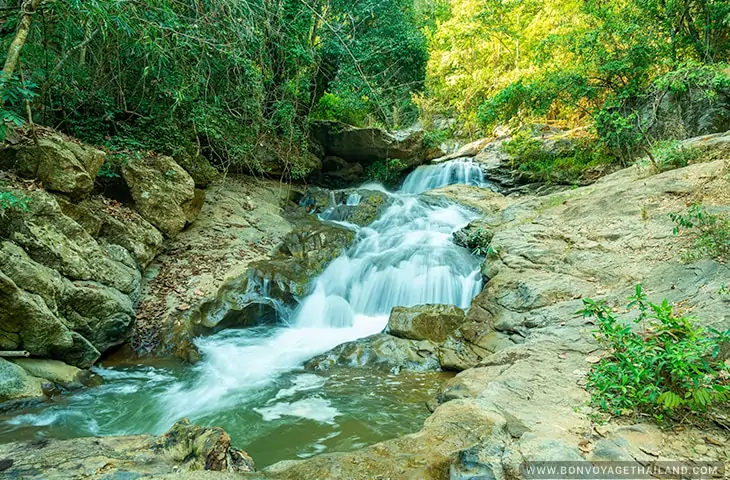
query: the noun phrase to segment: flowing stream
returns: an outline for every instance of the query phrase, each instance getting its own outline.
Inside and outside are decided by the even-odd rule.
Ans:
[[[301,301],[299,308],[279,326],[227,330],[196,341],[204,359],[193,367],[175,364],[139,365],[132,367],[98,367],[95,371],[105,379],[103,385],[58,398],[40,408],[0,415],[0,442],[47,436],[66,438],[83,436],[161,433],[185,416],[197,423],[220,426],[229,432],[235,445],[248,451],[260,467],[285,459],[302,458],[326,451],[345,451],[418,430],[428,414],[424,402],[431,398],[446,373],[387,373],[362,369],[335,369],[325,372],[310,372],[301,368],[305,361],[338,345],[383,331],[392,307],[436,303],[452,304],[466,308],[482,287],[478,259],[451,241],[452,233],[471,221],[475,215],[459,206],[422,198],[418,193],[447,184],[485,184],[480,168],[466,161],[451,161],[440,165],[419,167],[406,179],[400,191],[391,193],[391,204],[373,224],[359,229],[354,244],[318,277],[313,292]],[[347,205],[355,206],[362,200],[356,192],[347,199]]]

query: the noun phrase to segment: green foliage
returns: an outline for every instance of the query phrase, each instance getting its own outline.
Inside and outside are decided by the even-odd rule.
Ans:
[[[685,167],[697,161],[703,153],[701,149],[696,147],[686,146],[677,141],[664,141],[655,145],[651,152],[660,171],[665,171]]]
[[[391,159],[381,162],[375,162],[368,166],[365,173],[368,179],[387,185],[393,184],[398,180],[405,169],[407,169],[407,165],[398,159]]]
[[[451,137],[451,132],[447,129],[442,129],[438,130],[428,130],[424,132],[423,143],[424,147],[428,149],[433,148],[438,148],[444,142]]]
[[[721,354],[730,337],[730,331],[722,333],[697,326],[692,318],[677,315],[666,299],[660,304],[649,302],[638,284],[635,295],[630,298],[629,308],[638,310],[638,315],[634,322],[637,328],[632,328],[631,323],[618,318],[604,301],[584,300],[583,316],[596,318],[598,323],[597,340],[610,352],[589,373],[587,386],[592,395],[592,404],[616,416],[634,412],[652,414],[659,420],[676,411],[703,412],[709,405],[730,401],[730,378],[727,364]]]
[[[60,0],[43,4],[42,12],[35,16],[22,56],[22,69],[27,80],[8,79],[3,90],[6,109],[0,110],[0,119],[18,123],[25,114],[25,102],[30,100],[36,123],[50,125],[90,143],[102,146],[113,152],[148,151],[171,155],[186,151],[199,151],[218,166],[256,172],[283,171],[290,176],[307,175],[308,121],[310,117],[336,118],[353,123],[377,122],[390,126],[408,120],[411,94],[422,87],[427,52],[411,2],[404,0],[368,0],[355,3],[343,0],[304,2],[297,0],[199,0],[131,2],[120,0]],[[13,36],[17,12],[9,10],[0,46],[6,51]]]
[[[730,219],[727,214],[710,214],[702,204],[692,204],[686,213],[673,212],[669,214],[676,225],[674,232],[675,236],[685,231],[694,241],[694,249],[686,254],[688,260],[706,257],[714,258],[721,261],[730,261]]]
[[[29,209],[28,203],[33,199],[24,195],[19,195],[10,191],[0,191],[0,217],[4,216],[5,210],[13,208],[23,211],[28,211]]]
[[[666,92],[687,93],[695,100],[700,93],[713,100],[730,85],[730,75],[725,62],[730,61],[730,3],[723,0],[674,0],[663,2],[652,0],[630,0],[615,2],[568,0],[541,2],[533,0],[453,0],[450,17],[438,23],[435,32],[429,36],[431,52],[427,82],[430,99],[419,102],[429,106],[429,115],[457,116],[469,134],[484,134],[499,123],[550,122],[570,126],[590,126],[608,154],[625,163],[646,150],[652,141],[651,130],[656,121],[647,106],[659,105]]]
[[[493,238],[493,233],[488,228],[481,226],[474,228],[470,227],[464,240],[466,245],[471,248],[474,255],[485,256],[492,257],[498,254],[498,250],[491,246],[491,242]]]
[[[520,132],[511,139],[503,144],[503,149],[510,157],[511,167],[520,172],[531,180],[554,183],[572,184],[579,181],[589,170],[602,165],[612,163],[614,160],[599,143],[589,137],[572,140],[564,140],[562,145],[557,144],[551,148],[547,148],[545,142],[530,135],[528,131],[524,130]]]

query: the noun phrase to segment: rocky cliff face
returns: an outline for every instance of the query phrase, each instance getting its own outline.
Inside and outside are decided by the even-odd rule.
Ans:
[[[3,195],[10,199],[0,210],[0,351],[60,361],[75,367],[88,368],[105,352],[129,339],[135,324],[135,310],[142,293],[142,273],[159,251],[164,235],[173,235],[195,218],[204,197],[188,173],[168,157],[150,160],[129,159],[124,169],[126,182],[135,201],[128,206],[93,193],[94,180],[106,157],[104,153],[52,132],[40,130],[33,135],[10,138],[0,149],[0,163],[6,171],[0,178]],[[26,396],[40,396],[38,385],[64,385],[40,374],[38,369],[26,369],[28,377],[17,368],[6,364],[4,368],[15,380],[16,390],[0,390],[0,401]]]

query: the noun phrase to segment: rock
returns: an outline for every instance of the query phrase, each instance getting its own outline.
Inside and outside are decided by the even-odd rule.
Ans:
[[[409,167],[416,167],[430,158],[434,158],[434,152],[424,143],[423,132],[419,131],[398,133],[392,134],[378,128],[359,128],[333,121],[316,121],[312,127],[312,134],[322,146],[327,156],[333,156],[341,158],[350,163],[356,163],[366,166],[376,162],[381,162],[391,159],[399,159]]]
[[[251,262],[244,273],[231,276],[219,287],[215,297],[207,299],[177,318],[161,333],[162,352],[172,354],[186,360],[197,359],[197,354],[192,342],[195,337],[210,334],[224,328],[243,327],[265,324],[275,324],[279,319],[287,317],[291,314],[301,298],[309,292],[316,277],[353,242],[356,232],[335,224],[321,222],[311,218],[305,218],[299,222],[294,230],[286,234],[270,258]]]
[[[30,358],[18,358],[10,360],[15,364],[19,366],[31,376],[48,380],[56,384],[66,388],[81,387],[88,379],[89,375],[88,371],[82,370],[59,361],[53,360]]]
[[[364,188],[330,191],[315,187],[307,190],[298,205],[305,208],[309,214],[318,214],[327,220],[348,222],[360,226],[365,226],[377,219],[380,215],[390,204],[390,196],[382,191]]]
[[[363,166],[359,163],[349,163],[340,157],[328,156],[322,162],[322,167],[320,171],[316,171],[312,176],[312,180],[316,182],[316,184],[321,185],[327,188],[340,189],[349,187],[361,183],[365,180],[365,172]]]
[[[21,367],[0,357],[0,402],[4,402],[22,398],[39,398],[44,396],[41,386],[41,380],[31,376]]]
[[[162,456],[170,459],[183,470],[192,471],[207,470],[227,472],[254,472],[253,460],[244,452],[231,447],[231,439],[223,429],[216,427],[203,427],[192,425],[188,419],[183,419],[177,423],[157,441],[157,447],[162,450]]]
[[[354,231],[335,224],[325,223],[309,218],[301,221],[293,231],[286,235],[271,259],[255,262],[250,265],[250,273],[256,280],[257,284],[266,285],[267,291],[261,293],[291,306],[311,290],[312,283],[319,274],[323,272],[329,263],[342,254],[343,251],[351,245],[355,237]]]
[[[157,437],[148,435],[61,440],[47,439],[28,443],[18,442],[0,445],[0,458],[12,460],[12,465],[2,473],[12,478],[20,478],[32,480],[59,480],[71,478],[113,479],[161,478],[167,474],[175,474],[175,478],[184,478],[186,472],[194,472],[190,478],[208,478],[205,471],[216,472],[244,473],[254,471],[253,461],[246,453],[231,447],[229,437],[221,428],[192,426],[186,419],[175,424],[165,435]],[[231,478],[220,473],[215,478]]]
[[[135,316],[134,308],[129,297],[114,289],[107,288],[95,282],[75,282],[67,289],[64,300],[63,314],[67,325],[73,330],[81,334],[99,351],[103,352],[122,343],[129,338],[134,324]]]
[[[76,221],[81,226],[94,238],[107,244],[118,245],[124,248],[132,254],[140,269],[147,267],[152,260],[157,255],[164,239],[158,230],[135,211],[115,202],[99,197],[90,198],[77,203],[71,203],[59,197],[58,202],[64,214]]]
[[[104,249],[78,224],[63,214],[55,198],[50,194],[38,191],[24,191],[19,194],[29,196],[28,211],[13,209],[7,211],[4,220],[0,225],[0,235],[23,248],[34,261],[56,271],[71,280],[94,281],[116,289],[125,294],[136,295],[140,287],[140,273],[134,268],[123,264],[113,259],[109,252]]]
[[[191,176],[169,156],[152,157],[142,160],[131,159],[122,169],[122,175],[130,189],[135,203],[135,208],[141,216],[161,230],[166,235],[173,236],[181,231],[185,226],[196,218],[200,211],[204,197],[202,191],[196,191],[194,181]]]
[[[202,189],[206,188],[211,183],[219,176],[218,170],[210,164],[210,163],[205,157],[198,153],[188,154],[186,153],[173,158],[194,180],[195,187]]]
[[[80,368],[88,368],[97,360],[102,352],[125,341],[129,336],[135,318],[133,303],[139,295],[141,275],[137,263],[125,249],[117,245],[99,245],[84,228],[63,213],[53,196],[41,191],[23,191],[30,198],[27,210],[12,209],[7,211],[0,227],[0,235],[8,240],[0,242],[0,283],[4,286],[0,295],[0,350],[27,350],[34,356],[56,359]]]
[[[462,246],[472,251],[483,250],[490,244],[494,236],[489,224],[483,221],[475,221],[463,228],[453,234],[454,243],[460,246]],[[480,252],[484,254],[487,252]]]
[[[450,154],[432,160],[432,163],[439,163],[462,158],[470,158],[475,156],[483,150],[486,145],[490,143],[493,139],[489,138],[485,138],[470,143],[463,146],[454,152]]]
[[[686,90],[658,90],[649,96],[645,104],[639,107],[641,120],[646,127],[646,134],[654,140],[682,140],[687,138],[723,132],[730,130],[730,94],[725,90],[720,89],[692,87]]]
[[[449,480],[496,480],[506,478],[502,462],[502,457],[504,453],[504,445],[496,442],[488,442],[473,446],[463,450],[459,451],[456,458],[450,466],[449,476]]]
[[[23,176],[40,179],[46,189],[68,194],[74,197],[81,197],[91,192],[94,187],[94,181],[106,157],[105,153],[91,147],[79,144],[57,133],[42,129],[36,130],[38,137],[38,143],[28,135],[16,144],[4,143],[0,149],[0,169],[14,170]]]
[[[61,359],[70,364],[83,368],[89,368],[101,354],[90,342],[77,333],[71,331],[59,317],[51,311],[41,296],[29,293],[19,288],[12,279],[0,272],[0,332],[0,350],[25,350],[38,356]]]
[[[370,367],[383,368],[387,370],[397,370],[404,369],[414,371],[438,370],[439,366],[436,354],[436,345],[428,341],[416,341],[403,339],[384,334],[378,334],[369,337],[340,345],[329,351],[312,359],[305,364],[305,368],[317,370],[326,370],[335,366],[342,366],[354,368]]]
[[[386,333],[400,338],[414,340],[426,340],[436,343],[441,343],[459,327],[465,322],[465,314],[463,310],[451,305],[422,305],[413,307],[394,307],[390,315],[386,329]]]

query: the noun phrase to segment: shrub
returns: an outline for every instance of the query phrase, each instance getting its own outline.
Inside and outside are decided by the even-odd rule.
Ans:
[[[709,213],[703,205],[695,204],[690,206],[686,214],[676,212],[668,214],[676,224],[674,231],[675,236],[685,230],[694,240],[694,249],[685,255],[688,260],[706,257],[714,258],[721,261],[727,261],[730,257],[730,218],[726,215]]]
[[[602,146],[590,138],[582,138],[566,142],[564,146],[558,146],[548,149],[543,141],[530,136],[529,132],[523,131],[514,136],[511,140],[503,144],[503,151],[511,156],[511,167],[521,172],[528,178],[533,181],[570,184],[575,183],[582,179],[589,170],[601,165],[613,163],[614,159],[606,154]]]
[[[398,180],[401,173],[408,167],[405,163],[398,159],[387,159],[389,160],[372,163],[366,170],[366,174],[367,178],[373,181],[379,182],[386,185],[391,184]]]
[[[636,332],[629,322],[620,320],[604,301],[584,300],[583,316],[596,318],[598,322],[597,340],[611,353],[595,365],[589,374],[587,386],[591,393],[593,405],[607,412],[618,415],[634,412],[651,414],[659,421],[672,412],[703,412],[709,405],[728,401],[730,397],[730,383],[729,368],[721,354],[730,337],[730,330],[723,333],[695,325],[692,318],[676,314],[666,299],[660,304],[649,302],[638,284],[634,295],[630,299],[629,309],[638,309],[638,316],[633,322],[643,328]]]
[[[654,146],[651,152],[654,159],[656,168],[661,172],[685,167],[697,161],[701,156],[703,152],[700,148],[682,145],[680,142],[672,141],[667,142],[662,142]]]

